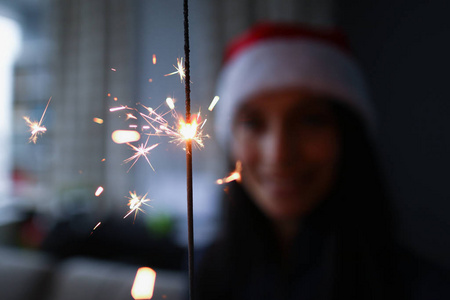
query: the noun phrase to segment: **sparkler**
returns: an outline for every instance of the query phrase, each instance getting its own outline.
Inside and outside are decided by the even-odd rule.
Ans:
[[[29,117],[23,116],[24,119],[28,125],[30,129],[31,135],[29,139],[29,142],[34,142],[32,143],[36,144],[38,136],[42,134],[47,130],[45,126],[42,126],[42,122],[50,102],[52,98],[50,97],[45,108],[43,113],[39,121],[40,122],[34,121],[30,121]]]
[[[145,203],[150,201],[151,200],[146,198],[147,194],[147,193],[143,196],[138,196],[137,197],[136,192],[130,192],[129,191],[130,197],[126,197],[129,199],[128,205],[130,209],[127,214],[123,217],[124,219],[134,212],[134,219],[136,218],[138,211],[143,211],[141,207],[143,205],[151,206]]]
[[[193,189],[192,166],[192,138],[186,138],[186,171],[187,193],[187,212],[188,234],[188,259],[189,281],[189,299],[193,300],[194,298],[193,292],[194,288],[194,241],[193,218]],[[186,113],[186,122],[191,124],[191,110],[190,87],[190,57],[189,34],[188,2],[188,0],[183,0],[184,22],[184,46],[186,62],[185,63],[185,93],[186,97],[185,101]]]

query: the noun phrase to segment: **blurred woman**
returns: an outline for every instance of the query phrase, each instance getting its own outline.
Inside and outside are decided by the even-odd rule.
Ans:
[[[404,255],[399,256],[394,244],[392,213],[375,153],[376,124],[367,89],[360,69],[351,54],[345,36],[337,30],[312,28],[302,25],[263,23],[252,28],[232,42],[226,51],[224,65],[219,78],[218,93],[221,99],[216,109],[217,137],[229,156],[231,169],[238,163],[242,180],[230,183],[226,189],[224,227],[219,238],[202,258],[196,277],[196,299],[402,299],[409,295],[400,266]]]

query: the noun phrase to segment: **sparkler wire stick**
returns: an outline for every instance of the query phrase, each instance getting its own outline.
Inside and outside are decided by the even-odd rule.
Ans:
[[[187,188],[187,207],[188,229],[188,259],[189,281],[189,299],[193,300],[194,276],[194,243],[193,220],[193,193],[192,170],[192,139],[186,139],[186,154]],[[190,104],[190,56],[189,35],[188,4],[188,0],[183,0],[184,22],[184,35],[185,67],[185,94],[186,98],[185,102],[186,110],[186,122],[191,123]]]

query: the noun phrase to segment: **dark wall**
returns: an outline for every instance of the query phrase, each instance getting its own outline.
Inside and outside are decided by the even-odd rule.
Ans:
[[[399,209],[401,225],[400,238],[413,249],[442,264],[450,266],[450,157],[450,88],[449,64],[450,46],[448,40],[450,36],[449,3],[444,1],[397,0],[361,1],[337,0],[337,23],[349,33],[352,45],[366,72],[379,116],[380,147],[384,159],[385,167],[395,201]]]

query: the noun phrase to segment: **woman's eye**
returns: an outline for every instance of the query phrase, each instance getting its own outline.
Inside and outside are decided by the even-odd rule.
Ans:
[[[254,118],[248,118],[246,119],[240,120],[238,123],[239,126],[244,128],[248,130],[252,130],[254,131],[259,130],[262,126],[262,121],[258,119]]]
[[[256,116],[241,116],[240,118],[239,116],[235,122],[234,127],[239,130],[244,130],[248,132],[258,132],[262,130],[264,126],[264,122],[263,119]]]

